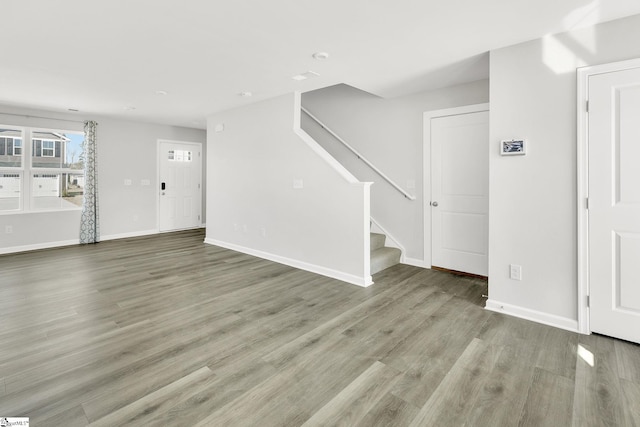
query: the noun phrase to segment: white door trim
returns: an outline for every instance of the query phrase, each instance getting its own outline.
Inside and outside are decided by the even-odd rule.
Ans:
[[[164,139],[157,139],[156,148],[156,223],[156,230],[160,231],[160,161],[161,163],[160,154],[160,147],[162,143],[175,143],[192,145],[197,146],[201,153],[200,158],[201,165],[200,170],[200,184],[201,200],[200,227],[204,222],[204,216],[201,214],[204,206],[204,184],[203,180],[204,174],[204,154],[202,148],[204,143],[198,142]]]
[[[431,224],[431,209],[430,209],[431,195],[431,119],[440,117],[444,117],[486,111],[490,111],[490,103],[477,104],[451,108],[424,112],[423,115],[423,223],[424,237],[423,241],[424,245],[424,268],[432,268],[431,239],[432,241]]]
[[[587,104],[589,97],[589,77],[600,74],[640,67],[640,59],[629,60],[580,68],[577,69],[577,229],[578,269],[577,273],[578,287],[577,291],[578,299],[577,303],[578,315],[578,329],[580,333],[587,334],[591,333],[589,318],[588,298],[590,294],[589,279],[589,219],[587,205],[587,199],[589,195],[588,181],[589,177],[588,164],[588,132],[589,126]]]

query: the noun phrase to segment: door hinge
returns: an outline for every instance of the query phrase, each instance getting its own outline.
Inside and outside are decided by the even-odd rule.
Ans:
[[[587,114],[589,111],[589,102],[587,99],[585,107],[586,109]]]
[[[586,298],[586,302],[587,308],[590,308],[590,295],[587,295]]]
[[[585,206],[588,211],[589,208],[589,200],[588,196],[585,200]]]

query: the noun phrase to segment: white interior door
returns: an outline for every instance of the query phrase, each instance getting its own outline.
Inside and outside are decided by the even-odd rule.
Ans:
[[[640,343],[640,68],[590,75],[588,85],[589,108],[588,119],[588,136],[589,248],[590,324],[592,331]]]
[[[201,223],[202,201],[202,160],[200,144],[166,141],[161,141],[159,145],[159,227],[160,231],[168,231],[199,227]]]
[[[489,115],[488,110],[470,113],[431,118],[431,243],[432,258],[431,262],[433,266],[485,276],[488,274],[488,200],[489,174]]]

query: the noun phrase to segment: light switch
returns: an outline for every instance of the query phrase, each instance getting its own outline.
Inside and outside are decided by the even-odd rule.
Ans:
[[[510,271],[509,269],[510,275],[510,279],[515,280],[522,280],[522,268],[520,265],[510,264]]]
[[[224,130],[224,124],[216,124],[214,128],[214,131],[217,132],[223,132]]]
[[[293,188],[296,189],[302,189],[304,184],[302,179],[294,179],[293,182]]]

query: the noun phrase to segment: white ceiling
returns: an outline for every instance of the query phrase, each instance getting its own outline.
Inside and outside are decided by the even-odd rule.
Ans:
[[[391,97],[488,77],[488,51],[554,33],[640,13],[640,0],[206,0],[2,0],[0,7],[0,55],[0,104],[57,111],[80,110],[79,115],[103,115],[183,126],[203,128],[208,114],[298,90],[306,91],[343,82],[383,97]],[[321,76],[298,83],[290,77],[311,70]],[[313,52],[328,51],[330,58],[322,62],[312,59]],[[252,98],[238,96],[243,90],[253,92]]]

